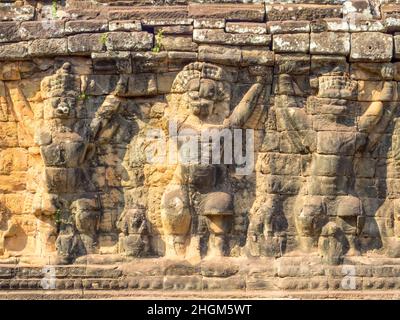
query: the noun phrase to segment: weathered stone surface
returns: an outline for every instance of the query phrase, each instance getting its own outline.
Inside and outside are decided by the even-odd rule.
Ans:
[[[35,14],[35,10],[34,6],[30,5],[24,5],[20,6],[4,6],[0,7],[0,16],[2,21],[12,21],[10,20],[18,21],[22,21],[33,20]]]
[[[203,6],[198,4],[189,4],[189,17],[196,19],[221,19],[239,21],[263,21],[265,13],[264,10],[264,6],[260,4],[234,4],[236,5],[228,4],[208,4],[207,6]]]
[[[119,80],[116,90],[116,95],[127,97],[144,96],[149,95],[153,95],[157,93],[157,81],[155,75],[151,74],[141,74],[139,75],[134,75],[126,77],[122,76]]]
[[[350,51],[350,34],[348,33],[320,32],[322,33],[311,33],[310,42],[310,53],[317,54],[331,54],[348,55]]]
[[[68,39],[68,51],[72,53],[87,53],[105,51],[105,45],[102,34],[79,34],[77,35],[70,36],[66,39]]]
[[[175,26],[159,26],[154,29],[154,31],[156,34],[160,32],[164,35],[171,34],[183,34],[192,35],[193,30],[193,26],[189,25],[177,25]]]
[[[310,22],[308,21],[267,21],[267,26],[269,33],[273,34],[298,33],[309,33],[310,31]]]
[[[1,44],[0,47],[0,59],[4,60],[5,59],[10,60],[23,59],[27,57],[28,53],[28,42],[18,42],[20,43],[6,44]]]
[[[67,39],[63,38],[64,39],[40,39],[34,40],[29,42],[28,47],[28,54],[33,57],[38,56],[51,56],[64,55],[68,53]]]
[[[108,50],[118,51],[123,50],[136,51],[147,50],[151,48],[153,44],[153,35],[149,33],[145,32],[111,32],[107,34],[105,44]]]
[[[262,50],[261,48],[259,49],[243,48],[241,51],[241,64],[245,66],[251,65],[258,66],[272,66],[274,63],[274,52],[266,49]]]
[[[21,40],[21,37],[18,31],[20,30],[19,27],[20,24],[17,22],[1,22],[0,25],[0,42],[12,42]]]
[[[240,63],[241,59],[241,51],[238,49],[233,47],[219,46],[199,45],[199,60],[201,61],[217,63],[232,65],[236,65]]]
[[[208,19],[206,18],[202,19],[201,18],[197,19],[194,19],[193,24],[195,29],[221,29],[225,27],[225,19],[218,19],[212,18]]]
[[[271,35],[253,34],[235,34],[227,33],[221,30],[209,29],[195,29],[193,32],[193,41],[200,43],[209,43],[233,45],[258,45],[262,46],[269,45],[271,41]]]
[[[110,73],[111,74],[116,72],[125,74],[127,73],[131,73],[132,69],[131,56],[129,52],[107,52],[105,53],[92,53],[91,57],[93,62],[93,67],[94,71],[99,73],[104,74]]]
[[[306,20],[310,21],[319,19],[324,18],[332,18],[341,17],[342,11],[342,7],[338,5],[328,5],[306,4],[288,4],[284,5],[280,4],[271,4],[273,5],[266,4],[266,13],[267,21],[282,20]]]
[[[393,37],[387,34],[375,32],[362,32],[358,33],[353,33],[351,36],[351,48],[350,59],[354,61],[360,61],[381,62],[390,61],[392,57],[393,53]]]
[[[387,27],[386,27],[382,21],[372,20],[365,20],[358,19],[354,20],[349,21],[349,28],[350,32],[364,32],[368,31],[373,32],[385,32]]]
[[[129,20],[152,19],[160,19],[158,20],[167,19],[178,19],[187,17],[187,6],[180,6],[158,7],[153,6],[151,7],[143,6],[128,10],[116,9],[108,11],[108,18],[111,20]]]
[[[348,32],[349,30],[349,24],[346,20],[337,18],[330,18],[326,19],[321,19],[311,22],[311,32],[324,32],[328,31],[337,32]]]
[[[44,20],[46,21],[22,22],[19,29],[20,38],[23,40],[28,40],[44,38],[57,38],[65,36],[64,25],[64,21],[50,21]]]
[[[171,36],[166,35],[162,37],[161,44],[161,48],[162,50],[171,51],[197,51],[197,49],[198,45],[194,42],[192,40],[192,36],[171,35]]]
[[[95,32],[103,32],[108,31],[108,21],[106,20],[85,20],[79,21],[67,21],[65,24],[65,32],[68,34]]]
[[[267,32],[267,28],[265,24],[266,23],[252,23],[242,22],[244,23],[236,22],[227,22],[225,28],[226,32],[235,33],[245,33],[262,34],[266,34]]]
[[[118,20],[116,21],[109,21],[109,30],[112,31],[142,31],[142,26],[140,22],[141,21],[123,20]]]
[[[277,34],[273,36],[273,51],[277,52],[298,53],[308,53],[310,46],[310,37],[308,33],[300,33],[296,34]]]

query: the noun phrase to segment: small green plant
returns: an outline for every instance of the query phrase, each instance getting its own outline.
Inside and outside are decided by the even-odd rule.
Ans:
[[[52,14],[53,18],[57,18],[57,0],[52,0]]]
[[[84,101],[88,98],[87,97],[86,93],[82,92],[78,97],[79,100]]]
[[[62,220],[61,213],[61,209],[57,209],[55,215],[55,221],[57,225],[61,224]]]
[[[108,37],[108,33],[105,33],[101,35],[99,40],[102,45],[105,45],[107,41]]]
[[[152,50],[153,52],[158,53],[162,48],[163,30],[161,29],[159,29],[155,37],[155,44]]]

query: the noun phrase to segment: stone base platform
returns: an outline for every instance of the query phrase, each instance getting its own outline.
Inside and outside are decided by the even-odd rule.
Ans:
[[[343,265],[331,266],[321,264],[317,256],[292,256],[275,259],[271,258],[248,259],[244,258],[221,258],[193,263],[182,261],[162,259],[131,259],[112,257],[93,256],[87,258],[85,263],[69,265],[29,265],[21,262],[15,263],[9,260],[0,265],[0,298],[19,298],[33,299],[47,298],[62,299],[119,298],[137,299],[170,298],[214,298],[218,299],[233,298],[319,299],[360,298],[381,298],[396,299],[400,298],[400,259],[393,259],[378,257],[352,257],[346,258]]]

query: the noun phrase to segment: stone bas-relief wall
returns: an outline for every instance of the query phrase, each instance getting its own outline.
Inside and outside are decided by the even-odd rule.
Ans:
[[[398,287],[400,247],[399,163],[400,159],[398,117],[400,67],[399,56],[400,6],[391,1],[312,1],[199,4],[185,1],[158,4],[133,1],[71,1],[62,2],[11,1],[0,5],[0,151],[0,284],[2,288],[40,288],[40,265],[56,266],[57,285],[62,288],[219,289],[340,289],[343,264],[355,266],[356,288],[390,289]],[[227,133],[242,132],[241,141],[234,140],[234,153],[249,151],[254,159],[254,169],[240,175],[238,161],[216,164],[201,150],[200,155],[208,159],[206,163],[169,162],[170,149],[156,149],[160,137],[182,151],[185,142],[213,130]],[[216,141],[199,142],[223,154]],[[149,161],[149,153],[162,159],[157,162]],[[245,140],[250,132],[254,140]]]

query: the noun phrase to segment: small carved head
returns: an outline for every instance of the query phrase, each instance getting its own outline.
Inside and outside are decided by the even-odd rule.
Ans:
[[[224,78],[224,73],[220,67],[205,63],[194,63],[185,67],[183,71],[178,75],[173,84],[172,89],[172,93],[179,93],[183,94],[184,98],[181,102],[189,109],[190,113],[201,118],[205,118],[212,114],[215,108],[215,104],[226,99],[226,94],[223,82]]]
[[[88,232],[91,233],[95,232],[97,230],[100,217],[99,205],[95,199],[83,198],[74,201],[71,205],[70,209],[75,218],[76,228],[77,226],[78,231],[86,233]]]

